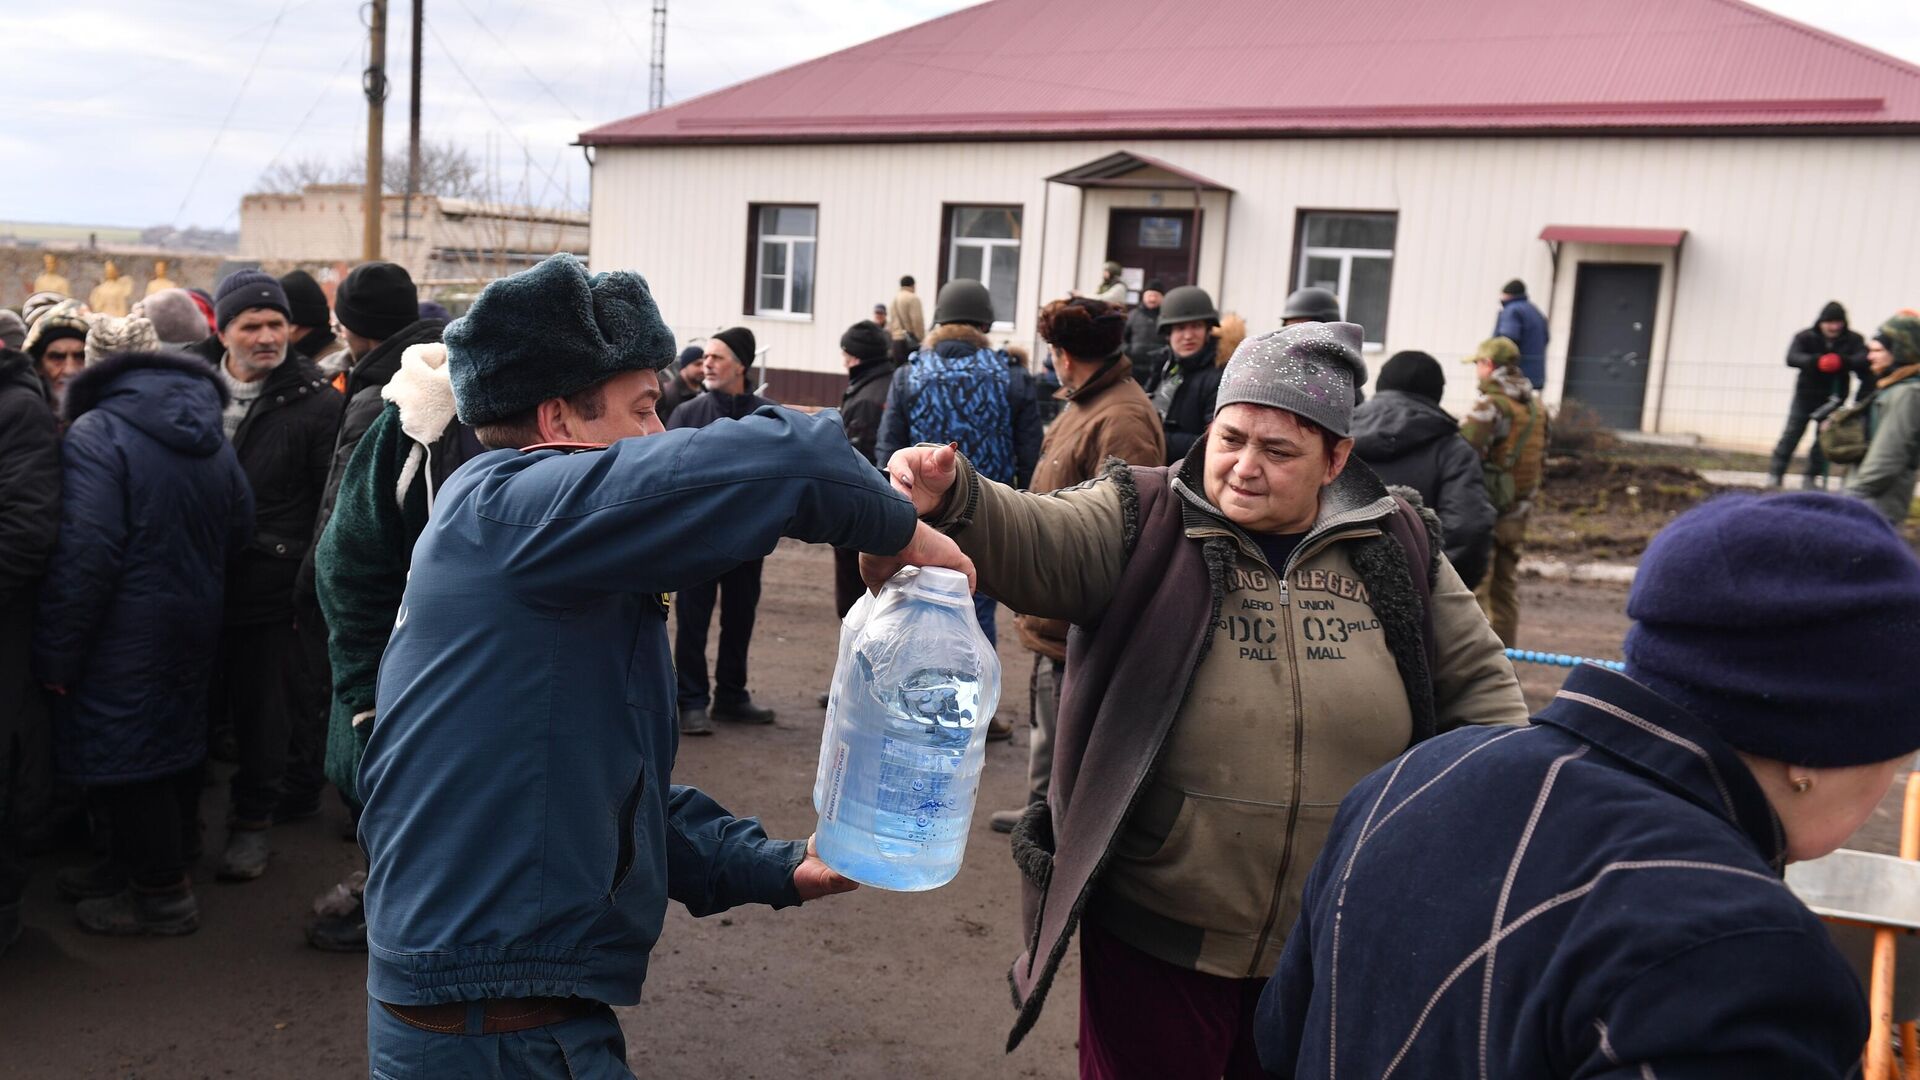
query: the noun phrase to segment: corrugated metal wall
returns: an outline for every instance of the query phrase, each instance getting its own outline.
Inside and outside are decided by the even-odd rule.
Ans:
[[[1447,361],[1468,354],[1493,326],[1499,285],[1517,275],[1555,318],[1549,396],[1558,396],[1573,308],[1553,292],[1554,262],[1539,233],[1549,223],[1689,229],[1663,327],[1664,395],[1649,394],[1646,422],[1666,431],[1750,444],[1770,443],[1784,414],[1792,377],[1782,362],[1788,339],[1830,298],[1845,302],[1863,330],[1900,307],[1920,305],[1919,139],[1908,137],[1665,137],[1661,138],[1325,139],[743,147],[599,148],[595,169],[591,243],[595,268],[633,268],[647,275],[676,330],[688,337],[741,321],[753,327],[777,367],[835,370],[841,330],[891,295],[899,274],[914,273],[931,310],[944,203],[1021,203],[1026,209],[1016,341],[1030,341],[1037,304],[1097,277],[1102,227],[1081,238],[1082,193],[1042,178],[1122,149],[1152,155],[1233,188],[1223,271],[1216,251],[1202,250],[1203,283],[1224,288],[1219,299],[1258,332],[1273,327],[1291,281],[1296,220],[1301,209],[1393,210],[1400,214],[1386,350],[1420,348]],[[812,202],[820,205],[816,315],[808,322],[742,316],[749,202]],[[1571,291],[1575,257],[1614,258],[1617,248],[1562,251],[1558,287]],[[1472,395],[1466,371],[1449,367],[1449,405],[1462,406]],[[1167,206],[1186,206],[1189,193],[1169,190]]]

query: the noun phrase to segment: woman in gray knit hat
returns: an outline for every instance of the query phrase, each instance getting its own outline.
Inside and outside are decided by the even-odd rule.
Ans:
[[[1022,612],[1072,622],[1050,791],[1014,829],[1014,855],[1024,874],[1025,953],[1010,972],[1020,1011],[1009,1041],[1016,1044],[1035,1020],[1076,929],[1081,930],[1081,1076],[1207,1077],[1259,1075],[1252,1042],[1253,1006],[1294,922],[1305,877],[1331,824],[1332,810],[1354,783],[1416,742],[1462,724],[1524,722],[1527,709],[1501,646],[1436,541],[1434,519],[1395,496],[1349,451],[1354,390],[1366,379],[1358,325],[1308,322],[1243,342],[1224,370],[1211,427],[1181,462],[1162,468],[1110,468],[1102,479],[1043,497],[987,481],[949,448],[900,450],[888,470],[925,520],[950,533],[977,565],[981,588]],[[872,582],[891,568],[875,559],[863,568]]]

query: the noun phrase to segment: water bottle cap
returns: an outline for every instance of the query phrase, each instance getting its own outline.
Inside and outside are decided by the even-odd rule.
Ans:
[[[971,595],[964,573],[944,568],[926,567],[920,569],[913,587],[917,591],[937,596],[964,599]]]

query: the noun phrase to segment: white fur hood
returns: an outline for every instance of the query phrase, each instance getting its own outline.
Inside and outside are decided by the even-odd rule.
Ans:
[[[447,349],[442,343],[423,343],[408,347],[403,353],[399,369],[382,390],[383,398],[398,405],[402,430],[411,439],[427,446],[439,440],[456,417],[456,406],[446,365]]]

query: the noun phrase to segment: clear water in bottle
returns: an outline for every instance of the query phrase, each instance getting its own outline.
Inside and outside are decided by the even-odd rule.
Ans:
[[[900,891],[920,891],[944,885],[957,874],[964,854],[984,752],[986,728],[999,696],[999,662],[976,622],[964,576],[950,571],[909,567],[875,597],[857,628],[851,613],[831,698],[815,791],[820,820],[815,842],[822,858],[837,871],[864,884]]]

